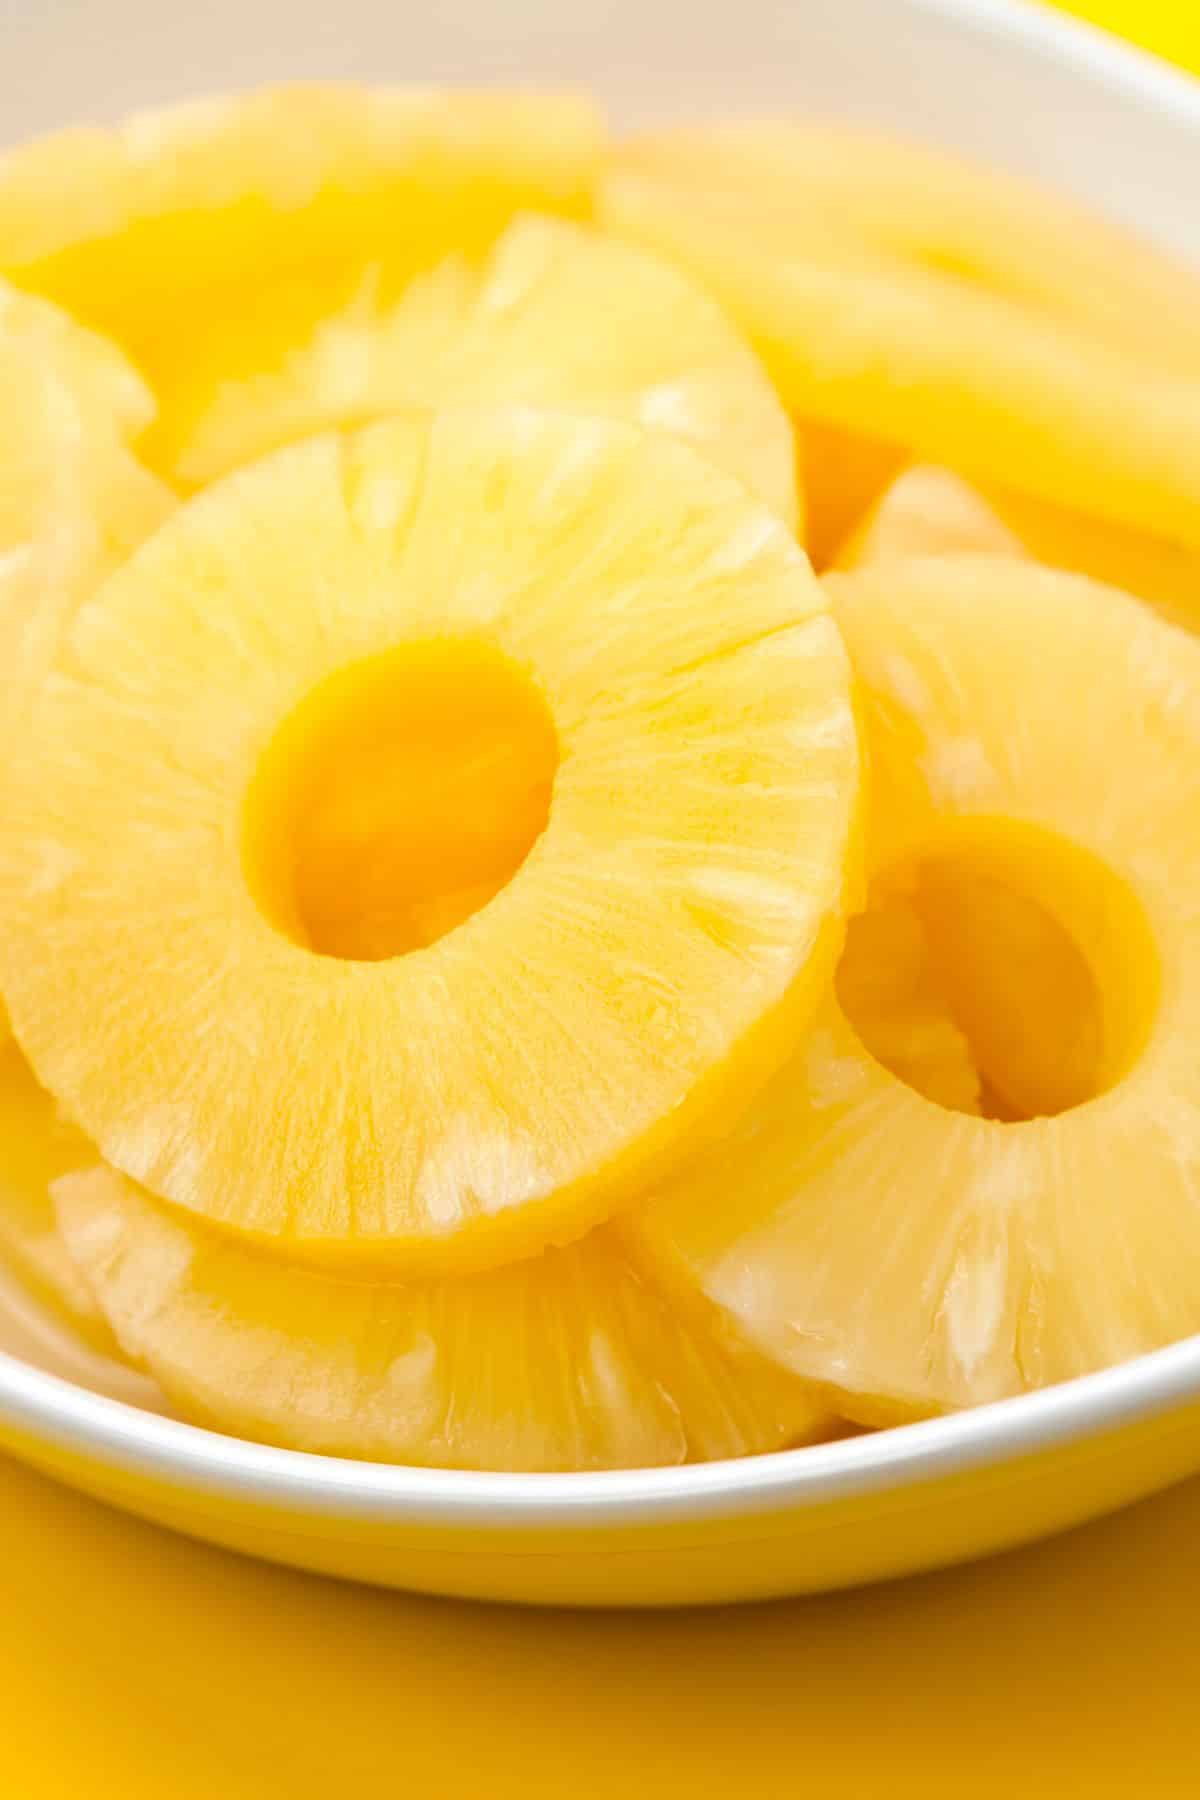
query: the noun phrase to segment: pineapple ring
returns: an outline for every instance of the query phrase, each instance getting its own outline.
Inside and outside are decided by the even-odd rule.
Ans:
[[[410,285],[391,306],[381,306],[372,284],[292,351],[280,368],[222,385],[180,449],[173,471],[185,484],[204,485],[250,459],[298,439],[417,406],[516,405],[547,406],[668,429],[742,480],[795,529],[797,519],[795,452],[790,422],[757,358],[709,298],[660,261],[617,241],[560,220],[527,216],[510,225],[479,272],[457,257]]]
[[[1003,527],[1016,538],[1024,555],[1055,569],[1084,574],[1101,583],[1136,595],[1169,622],[1200,634],[1200,547],[1065,509],[1007,489],[988,488],[983,498]]]
[[[1103,1041],[1088,1100],[1068,1112],[1011,1123],[948,1112],[907,1088],[869,1055],[836,1006],[718,1154],[673,1181],[627,1221],[640,1257],[727,1310],[748,1341],[802,1377],[839,1388],[852,1415],[872,1420],[987,1401],[1110,1365],[1200,1329],[1200,856],[1200,646],[1115,590],[1015,562],[971,556],[892,565],[827,580],[862,686],[873,783],[871,863],[885,872],[932,853],[1037,898],[1084,955],[1097,985]]]
[[[315,439],[248,468],[186,505],[81,611],[20,748],[0,841],[0,983],[33,1066],[109,1162],[159,1194],[234,1231],[309,1258],[427,1269],[485,1267],[575,1236],[610,1213],[660,1160],[743,1104],[814,1010],[832,969],[855,823],[857,749],[844,648],[804,556],[779,521],[681,444],[612,423],[524,412],[401,417],[350,436]],[[430,645],[462,649],[465,681],[502,664],[549,710],[559,760],[545,830],[495,899],[426,949],[374,963],[314,952],[297,926],[294,866],[313,749],[398,662],[423,678]]]
[[[839,549],[832,567],[846,573],[872,564],[937,555],[975,553],[1026,559],[1024,545],[978,490],[950,471],[933,465],[913,465],[899,474]]]
[[[142,379],[116,346],[84,328],[60,308],[0,280],[0,355],[3,359],[5,407],[0,419],[4,434],[0,444],[7,479],[0,494],[0,543],[10,540],[17,516],[13,503],[19,496],[28,508],[31,485],[53,461],[39,432],[28,435],[33,416],[9,402],[10,387],[18,396],[30,390],[15,387],[23,370],[29,383],[60,384],[74,403],[80,429],[89,429],[103,438],[131,441],[152,423],[156,404]],[[53,445],[55,455],[63,455],[70,446],[70,426]]]
[[[102,1167],[63,1178],[55,1190],[61,1235],[132,1361],[148,1370],[182,1414],[216,1429],[305,1451],[419,1465],[509,1471],[560,1471],[664,1465],[761,1453],[830,1436],[836,1425],[813,1391],[721,1334],[721,1325],[675,1312],[640,1278],[611,1227],[602,1227],[577,1243],[488,1273],[429,1284],[385,1285],[290,1267],[226,1241]]]
[[[1200,280],[1194,270],[1051,188],[899,136],[818,121],[755,120],[670,128],[637,136],[620,147],[620,166],[711,192],[725,192],[742,210],[774,218],[794,242],[859,244],[904,267],[942,271],[963,284],[1016,301],[1060,323],[1187,377],[1200,376]]]
[[[1062,571],[1079,573],[1136,595],[1172,623],[1200,633],[1200,551],[1074,513],[1001,488],[977,489],[948,469],[917,464],[899,474],[844,541],[833,564],[845,572],[871,562],[924,555],[974,551],[1035,560]]]
[[[110,1332],[92,1290],[57,1229],[51,1183],[94,1164],[95,1152],[86,1139],[63,1119],[50,1095],[40,1088],[16,1043],[10,1039],[0,1050],[0,1253],[30,1290],[84,1334],[94,1347],[113,1350]]]
[[[1057,319],[929,268],[890,261],[866,247],[791,239],[777,212],[756,216],[750,196],[617,169],[601,190],[600,217],[616,233],[669,257],[716,296],[758,350],[790,411],[801,417],[903,446],[920,457],[949,464],[977,480],[1019,484],[1023,492],[1200,550],[1200,376],[1185,381],[1083,332],[1074,337]]]
[[[386,295],[451,252],[480,255],[518,210],[586,214],[604,140],[602,121],[591,102],[575,96],[296,84],[240,96],[196,101],[133,117],[117,128],[64,131],[0,155],[0,270],[116,340],[145,374],[159,399],[160,415],[143,448],[154,467],[169,474],[178,443],[221,381],[269,369],[321,319],[351,299],[367,267],[378,266]]]
[[[960,872],[951,884],[928,875],[906,891],[878,887],[869,910],[852,921],[838,976],[839,999],[854,1028],[876,1059],[923,1095],[961,1111],[982,1112],[1009,1118],[1029,1117],[1041,1110],[1061,1111],[1087,1097],[1095,1075],[1097,1013],[1091,976],[1081,955],[1053,919],[989,879],[964,879]],[[977,553],[1030,560],[1024,544],[982,494],[948,470],[917,465],[900,475],[843,548],[835,566],[844,571],[930,555]],[[974,1056],[987,1060],[987,1093],[985,1098]],[[962,1027],[969,1022],[976,1033],[973,1052]]]
[[[142,466],[128,447],[154,416],[154,400],[144,383],[115,346],[83,329],[57,307],[0,283],[0,553],[0,654],[6,674],[0,720],[6,734],[18,729],[21,698],[40,679],[78,605],[98,583],[169,515],[177,502],[168,488]]]

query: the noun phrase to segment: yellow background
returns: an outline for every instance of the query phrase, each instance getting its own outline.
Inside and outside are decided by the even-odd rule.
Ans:
[[[1195,0],[1060,0],[1060,10],[1100,25],[1195,71],[1200,71],[1200,7]]]
[[[586,1617],[490,1610],[355,1590],[252,1564],[143,1527],[0,1461],[0,1800],[347,1800],[377,1793],[433,1800],[616,1796],[623,1800],[826,1794],[841,1800],[1110,1800],[1200,1797],[1200,1482],[1052,1544],[968,1569],[879,1590],[800,1603],[691,1615]],[[1200,0],[1079,0],[1074,9],[1200,70]]]

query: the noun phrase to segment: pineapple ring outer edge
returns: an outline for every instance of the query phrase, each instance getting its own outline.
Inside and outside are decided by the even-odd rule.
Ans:
[[[935,840],[941,824],[1001,817],[1056,834],[1099,858],[1130,891],[1154,940],[1159,1000],[1133,1065],[1102,1094],[1059,1115],[1012,1124],[942,1110],[876,1064],[834,1004],[721,1150],[666,1184],[622,1222],[643,1257],[681,1293],[696,1288],[727,1311],[749,1342],[804,1378],[834,1385],[848,1414],[870,1423],[1002,1398],[1124,1361],[1200,1329],[1200,1069],[1194,1051],[1200,996],[1200,645],[1124,594],[1030,564],[972,554],[876,566],[827,579],[863,692],[875,807],[867,831],[871,865],[884,868]]]
[[[643,1174],[765,1079],[814,1007],[837,952],[846,865],[854,835],[857,752],[844,650],[806,560],[780,523],[682,445],[610,423],[531,413],[420,416],[287,450],[192,500],[84,606],[37,705],[15,813],[0,849],[1,963],[17,1032],[37,1071],[109,1161],[163,1196],[296,1254],[372,1256],[388,1267],[487,1266],[577,1235],[622,1203]],[[550,704],[563,749],[550,825],[509,887],[457,932],[420,955],[367,966],[311,956],[267,926],[247,891],[240,864],[240,797],[269,735],[326,673],[411,637],[480,629],[529,670]],[[401,1084],[432,1136],[427,1147],[396,1115],[371,996],[387,992],[419,1043],[424,1019],[473,1023],[443,1067],[410,1055]],[[507,1062],[475,1017],[502,1019],[501,993],[539,1034],[541,1067],[568,1070],[552,1102],[525,1080],[497,1112],[486,1094]],[[343,1017],[379,1048],[367,1090],[323,1067]],[[303,597],[274,608],[248,595],[278,567]],[[277,1139],[262,1127],[306,1068],[306,1125],[285,1103]],[[120,791],[133,805],[97,841],[87,822]],[[180,1044],[199,1041],[221,1066],[202,1082]],[[169,993],[175,1027],[144,1032]],[[530,978],[548,938],[564,962]],[[76,971],[64,992],[47,988],[51,964]],[[353,612],[338,605],[338,582],[358,583]],[[233,611],[220,600],[224,582],[242,583]],[[412,612],[396,602],[406,564]],[[214,693],[239,696],[215,721]],[[138,941],[148,918],[161,939]]]

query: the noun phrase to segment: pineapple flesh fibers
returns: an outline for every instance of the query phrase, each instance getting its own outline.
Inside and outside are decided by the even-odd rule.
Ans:
[[[128,350],[159,396],[161,414],[144,447],[154,466],[165,472],[220,382],[269,370],[360,288],[366,269],[376,269],[383,301],[452,251],[481,256],[515,213],[526,208],[581,217],[588,212],[603,141],[603,126],[593,105],[580,97],[301,84],[188,104],[134,117],[115,129],[78,128],[43,139],[0,156],[0,269],[20,285],[57,301]]]
[[[615,423],[539,413],[457,413],[397,418],[348,437],[316,438],[245,469],[186,505],[85,606],[32,712],[0,832],[0,983],[32,1065],[109,1162],[157,1193],[241,1235],[314,1260],[419,1271],[483,1268],[579,1235],[747,1102],[813,1014],[832,973],[856,828],[857,746],[844,648],[806,559],[777,518],[681,443]],[[353,796],[379,767],[394,792],[397,848],[415,817],[415,857],[396,856],[397,938],[351,960],[313,935],[313,862],[310,802],[344,779]],[[501,756],[500,791],[527,794],[522,824],[507,847],[483,829],[478,867],[458,852],[467,775],[451,743],[441,842],[421,789],[431,767],[410,721],[437,689],[465,715],[519,717],[515,746],[488,742],[527,761],[524,791]],[[454,927],[437,937],[426,910],[442,898]],[[440,893],[425,870],[445,852]],[[489,793],[495,755],[474,771]]]
[[[869,1420],[985,1402],[1101,1368],[1200,1330],[1200,836],[1200,645],[1113,589],[1020,563],[972,556],[891,565],[827,579],[859,679],[872,778],[869,857],[878,881],[907,869],[913,904],[928,909],[932,945],[947,921],[938,899],[956,887],[966,936],[947,948],[940,970],[945,1002],[970,1042],[986,1087],[1002,1087],[1045,999],[1033,993],[1022,1017],[1020,968],[999,969],[985,951],[986,905],[1001,905],[1000,942],[1020,956],[1019,904],[1039,909],[1047,927],[1028,947],[1034,969],[1058,970],[1058,1009],[1075,1011],[1060,1057],[1043,1057],[1045,1088],[1032,1092],[1032,1063],[1023,1061],[1022,1117],[977,1117],[930,1102],[879,1064],[834,1005],[725,1145],[629,1216],[639,1256],[727,1310],[748,1341],[800,1376],[837,1387],[850,1414]]]
[[[149,1369],[183,1415],[225,1431],[297,1449],[411,1464],[470,1469],[562,1471],[659,1465],[759,1453],[831,1435],[834,1423],[810,1390],[754,1354],[719,1338],[720,1326],[672,1310],[636,1273],[611,1227],[603,1227],[575,1244],[487,1273],[436,1283],[389,1286],[291,1267],[224,1240],[103,1168],[68,1177],[55,1187],[62,1234],[130,1358]]]
[[[787,407],[800,417],[896,444],[922,459],[948,464],[975,480],[1012,485],[1035,496],[1200,550],[1200,373],[1182,378],[997,291],[965,282],[938,268],[889,261],[867,246],[792,236],[777,209],[756,211],[752,192],[737,195],[619,166],[601,188],[600,217],[614,233],[666,255],[714,295],[759,351]]]
[[[793,527],[797,521],[795,453],[790,423],[758,361],[708,297],[650,255],[565,221],[529,216],[513,222],[480,271],[458,256],[411,284],[397,300],[381,304],[375,271],[347,307],[322,321],[276,370],[220,385],[181,449],[173,471],[185,484],[204,484],[252,457],[325,429],[352,425],[414,406],[531,404],[626,420],[682,436],[742,481]]]

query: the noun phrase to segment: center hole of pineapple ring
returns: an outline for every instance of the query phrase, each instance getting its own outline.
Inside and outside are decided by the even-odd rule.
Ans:
[[[319,954],[362,962],[389,959],[433,943],[485,906],[513,878],[547,824],[559,756],[556,730],[546,703],[530,678],[504,654],[479,640],[445,639],[407,645],[342,669],[312,691],[279,729],[260,764],[247,799],[243,847],[246,878],[261,909],[278,931]]]
[[[987,818],[954,821],[930,846],[885,870],[872,884],[866,911],[852,921],[836,982],[842,1008],[870,1054],[906,1084],[951,1110],[1013,1122],[1062,1114],[1113,1088],[1136,1063],[1150,1036],[1159,998],[1158,951],[1140,902],[1128,884],[1095,855],[1051,832],[1019,821]]]

